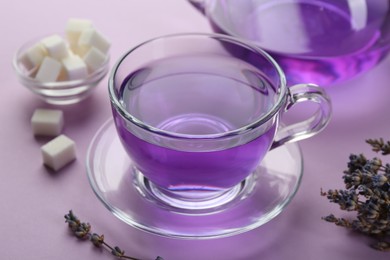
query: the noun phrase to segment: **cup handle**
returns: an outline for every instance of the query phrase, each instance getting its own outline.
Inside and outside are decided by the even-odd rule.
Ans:
[[[287,103],[284,110],[287,111],[296,104],[301,102],[310,101],[318,104],[318,108],[311,117],[301,122],[286,126],[278,130],[277,135],[278,140],[274,141],[271,147],[272,150],[286,143],[293,142],[308,138],[318,133],[326,127],[330,120],[332,112],[331,101],[323,89],[313,84],[299,84],[289,87],[289,93]]]
[[[193,6],[203,14],[205,14],[205,0],[188,0]]]

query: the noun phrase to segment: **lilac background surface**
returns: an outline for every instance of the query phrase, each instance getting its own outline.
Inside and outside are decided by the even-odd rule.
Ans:
[[[185,1],[175,0],[111,0],[53,1],[45,0],[25,1],[19,0],[3,1],[0,10],[0,34],[2,39],[0,46],[0,107],[1,126],[0,131],[0,259],[112,259],[108,252],[100,252],[89,243],[79,241],[71,235],[64,223],[63,215],[72,208],[80,218],[91,223],[95,232],[104,233],[107,241],[122,248],[130,255],[146,259],[153,259],[158,254],[168,260],[183,259],[259,259],[269,260],[300,259],[388,259],[390,254],[372,250],[369,246],[369,239],[322,221],[320,217],[333,212],[341,216],[345,215],[338,208],[319,195],[321,186],[325,189],[343,187],[341,177],[350,152],[371,154],[363,139],[382,137],[390,139],[390,115],[388,111],[390,92],[390,58],[386,60],[373,70],[346,83],[328,88],[334,107],[334,117],[328,128],[318,136],[301,142],[305,165],[304,177],[300,189],[291,203],[277,218],[256,230],[230,238],[201,241],[177,240],[158,237],[137,230],[123,223],[111,214],[94,195],[86,178],[85,161],[88,146],[97,129],[111,116],[105,79],[100,85],[92,97],[75,106],[61,107],[65,113],[66,126],[63,132],[77,142],[77,161],[57,173],[52,173],[42,166],[40,147],[50,139],[33,137],[30,125],[30,118],[35,108],[53,107],[42,102],[18,83],[11,65],[12,56],[18,46],[28,39],[53,32],[62,32],[68,17],[88,18],[112,40],[112,63],[127,49],[149,38],[170,33],[198,31],[207,33],[211,30],[206,20]],[[299,115],[291,113],[290,117],[297,119]]]

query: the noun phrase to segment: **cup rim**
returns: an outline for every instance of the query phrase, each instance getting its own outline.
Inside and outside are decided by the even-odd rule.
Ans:
[[[286,78],[282,69],[276,61],[265,51],[251,42],[231,36],[215,33],[179,33],[175,34],[171,34],[155,37],[141,43],[130,49],[122,55],[112,68],[109,78],[108,84],[109,96],[111,103],[117,112],[124,118],[139,127],[147,131],[155,134],[172,138],[187,139],[219,139],[238,135],[254,129],[262,125],[273,117],[285,104],[287,100],[285,98],[288,93]],[[129,113],[120,103],[115,90],[115,79],[116,73],[120,65],[126,57],[136,50],[149,43],[170,38],[181,38],[183,37],[197,37],[212,38],[239,45],[252,51],[262,56],[271,63],[277,72],[279,79],[279,88],[278,93],[279,95],[277,100],[267,113],[250,123],[236,129],[220,133],[212,134],[204,134],[200,135],[186,134],[163,130],[143,122]]]

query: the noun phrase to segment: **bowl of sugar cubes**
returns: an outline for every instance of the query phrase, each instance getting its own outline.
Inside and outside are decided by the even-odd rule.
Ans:
[[[92,21],[86,19],[70,18],[67,22],[65,28],[65,34],[55,34],[48,35],[28,41],[19,48],[14,56],[13,65],[19,80],[23,85],[48,103],[58,105],[64,105],[76,103],[84,99],[89,96],[99,83],[106,75],[109,69],[109,53],[110,43],[104,35],[94,27]]]

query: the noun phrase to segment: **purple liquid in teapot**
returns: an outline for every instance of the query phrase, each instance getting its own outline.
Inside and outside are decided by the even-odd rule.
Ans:
[[[378,62],[382,60],[389,50],[390,10],[390,1],[376,0],[276,0],[241,1],[229,0],[211,0],[206,12],[215,30],[254,41],[259,46],[268,51],[282,67],[285,72],[290,85],[305,82],[310,82],[322,85],[327,85],[348,79],[375,66]]]

